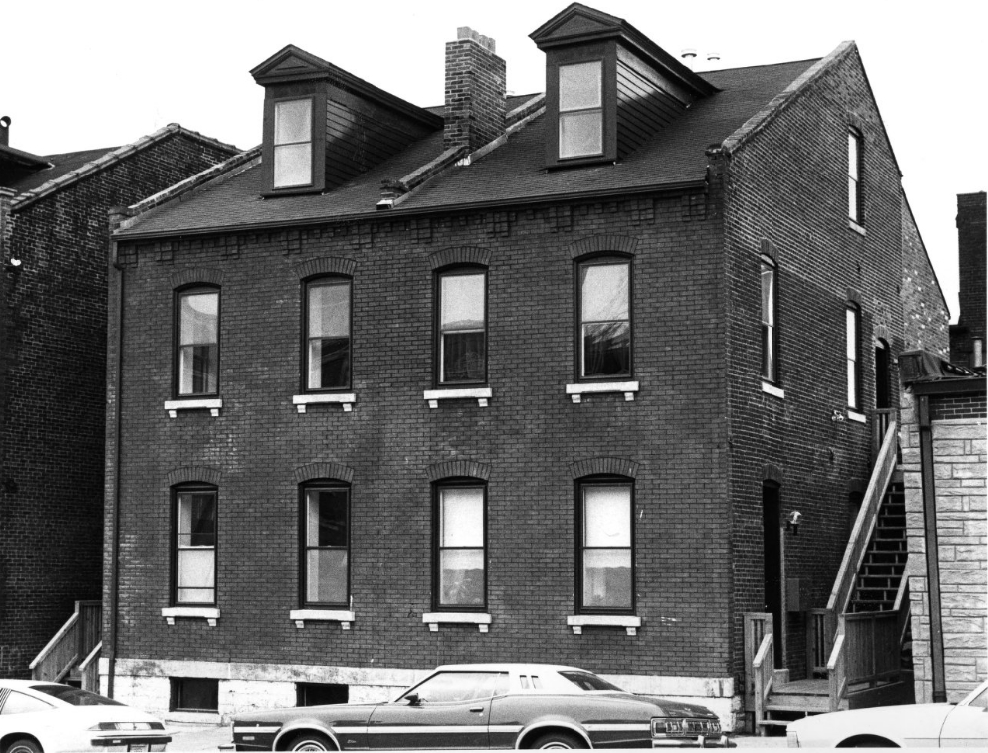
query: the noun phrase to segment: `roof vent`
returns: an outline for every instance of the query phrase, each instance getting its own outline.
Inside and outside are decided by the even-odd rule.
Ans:
[[[693,70],[696,57],[697,57],[697,51],[693,48],[685,48],[681,51],[680,56],[688,67]]]
[[[707,55],[707,61],[710,62],[718,61],[722,58],[718,52],[709,52]]]

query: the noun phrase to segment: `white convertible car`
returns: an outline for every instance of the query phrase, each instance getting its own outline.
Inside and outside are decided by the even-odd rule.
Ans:
[[[879,707],[823,714],[801,719],[787,726],[788,747],[975,747],[988,750],[988,680],[973,691],[959,704],[941,703]]]

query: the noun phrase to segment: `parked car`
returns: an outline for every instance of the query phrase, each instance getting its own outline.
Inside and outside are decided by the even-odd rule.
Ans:
[[[788,747],[978,747],[988,750],[988,680],[973,691],[958,704],[943,703],[890,706],[829,713],[805,718],[787,725]]]
[[[388,703],[346,704],[250,712],[233,716],[233,741],[237,751],[268,750],[315,751],[356,749],[579,748],[604,747],[734,747],[713,712],[704,707],[626,692],[588,671],[562,666],[506,664],[444,665]]]
[[[65,751],[101,750],[164,751],[172,738],[166,734],[163,722],[144,712],[88,691],[61,684],[36,681],[0,679],[0,749],[4,753],[60,753]]]

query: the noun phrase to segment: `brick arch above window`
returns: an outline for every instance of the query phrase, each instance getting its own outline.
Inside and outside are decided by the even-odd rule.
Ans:
[[[764,464],[762,471],[762,478],[763,482],[772,482],[779,485],[782,485],[784,478],[784,474],[781,468],[773,464]]]
[[[195,267],[188,267],[172,273],[171,278],[172,287],[176,289],[182,287],[193,284],[202,284],[202,283],[221,286],[223,282],[223,271],[215,268]]]
[[[295,264],[294,269],[300,280],[319,275],[335,275],[354,276],[357,265],[356,261],[350,258],[330,256],[311,259]]]
[[[329,461],[324,461],[297,467],[294,471],[294,476],[297,483],[302,483],[316,479],[334,479],[348,483],[352,483],[354,472],[353,468],[340,463]]]
[[[450,460],[429,465],[426,470],[430,483],[446,478],[467,477],[480,479],[485,481],[489,480],[491,468],[489,464],[470,460]]]
[[[181,467],[171,470],[166,476],[166,483],[169,488],[180,484],[197,482],[204,483],[219,487],[221,479],[221,471],[212,467],[191,465]]]
[[[454,265],[475,264],[490,267],[491,251],[485,247],[467,246],[444,248],[429,255],[430,269],[435,270]]]
[[[849,286],[846,290],[846,300],[847,302],[856,304],[859,308],[862,308],[862,294],[856,289]]]
[[[617,252],[631,255],[635,254],[639,242],[637,238],[615,235],[596,235],[577,241],[570,245],[570,254],[573,259],[589,255],[610,252]]]
[[[626,458],[614,457],[598,457],[577,461],[571,464],[571,471],[574,479],[598,475],[617,475],[635,479],[641,464]]]
[[[768,239],[762,239],[760,245],[760,254],[769,258],[773,261],[774,264],[778,264],[779,255],[780,249]]]

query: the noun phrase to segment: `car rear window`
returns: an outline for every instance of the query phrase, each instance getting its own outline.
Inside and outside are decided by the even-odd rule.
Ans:
[[[74,706],[120,706],[124,704],[91,692],[68,686],[51,684],[53,685],[38,685],[32,686],[32,690],[45,694]]]
[[[561,671],[559,674],[584,691],[614,691],[623,692],[621,689],[593,674],[588,672],[570,671]]]

